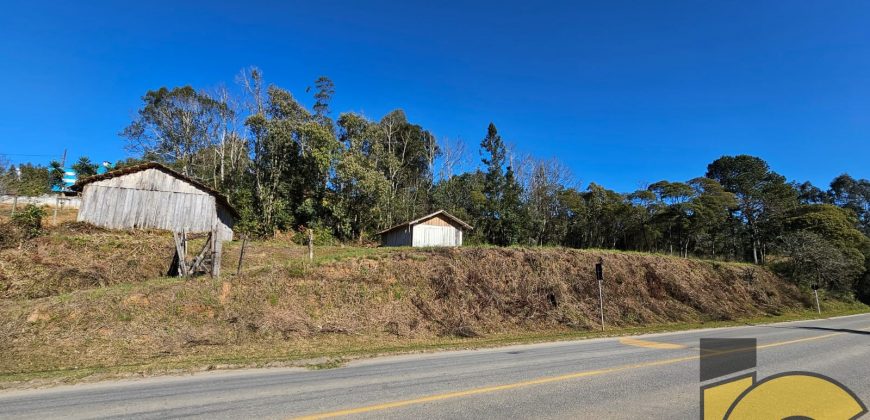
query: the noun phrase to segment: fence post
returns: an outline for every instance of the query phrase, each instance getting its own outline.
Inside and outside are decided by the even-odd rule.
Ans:
[[[243,261],[247,240],[248,240],[247,235],[244,235],[239,257],[239,258],[236,275],[238,276],[239,275],[242,268]]]
[[[60,201],[60,200],[59,196],[56,196],[55,204],[53,214],[53,225],[57,225],[57,221],[58,209]]]
[[[314,254],[314,239],[313,230],[310,228],[307,229],[308,239],[308,245],[309,261],[313,262]]]
[[[820,305],[818,293],[819,286],[817,283],[813,283],[811,287],[813,291],[818,314],[821,315]]]
[[[212,258],[213,264],[211,272],[213,278],[220,278],[220,274],[222,251],[222,238],[220,238],[218,234],[218,229],[214,226],[212,232],[212,239],[213,253]]]

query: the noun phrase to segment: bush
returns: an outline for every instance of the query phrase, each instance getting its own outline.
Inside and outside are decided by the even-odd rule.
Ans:
[[[849,294],[855,291],[853,288],[864,272],[865,257],[853,248],[839,248],[819,235],[806,231],[799,231],[785,236],[781,241],[780,250],[787,258],[774,266],[775,270],[797,284],[806,287],[816,284],[832,292]]]
[[[45,215],[45,210],[41,207],[32,204],[28,204],[19,212],[12,216],[11,220],[14,227],[18,232],[21,239],[31,239],[39,235],[42,230],[42,219]]]
[[[870,255],[865,260],[865,270],[864,274],[861,279],[857,281],[856,288],[856,295],[858,299],[862,302],[866,304],[870,304]]]
[[[0,249],[4,249],[12,247],[17,246],[19,242],[17,229],[10,223],[0,223]]]
[[[331,246],[336,245],[338,241],[336,239],[333,235],[330,229],[318,227],[314,227],[314,246]],[[292,241],[300,245],[307,245],[308,241],[308,237],[307,228],[300,226],[294,233],[292,237]]]

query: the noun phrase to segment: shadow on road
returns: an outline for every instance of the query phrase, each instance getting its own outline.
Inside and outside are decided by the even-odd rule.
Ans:
[[[870,331],[850,329],[840,328],[821,327],[815,326],[788,326],[766,325],[747,324],[745,325],[760,328],[792,329],[816,330],[823,331],[837,332],[842,333],[862,335],[870,335]]]
[[[798,329],[819,330],[826,331],[839,332],[853,334],[866,335],[870,335],[870,331],[855,330],[851,329],[831,328],[822,327],[804,326],[798,327],[792,327]]]

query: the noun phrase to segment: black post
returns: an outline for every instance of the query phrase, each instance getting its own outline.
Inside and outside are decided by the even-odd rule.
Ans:
[[[596,279],[598,283],[599,292],[600,310],[600,315],[601,325],[602,331],[605,331],[605,325],[603,305],[603,285],[602,287],[603,279],[603,258],[599,258],[599,262],[595,264],[595,269]]]

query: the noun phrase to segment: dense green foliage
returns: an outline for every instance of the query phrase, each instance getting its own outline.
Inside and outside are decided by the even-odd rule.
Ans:
[[[15,194],[25,196],[37,196],[50,192],[53,181],[59,183],[62,175],[62,170],[56,174],[53,170],[47,167],[28,163],[15,166],[15,167],[10,166],[2,173],[0,173],[0,187],[2,187],[1,194]]]
[[[86,156],[82,156],[77,162],[73,164],[71,168],[76,172],[78,178],[81,179],[91,176],[96,175],[99,165],[90,161],[90,159]]]
[[[50,193],[53,187],[61,187],[64,169],[61,163],[57,161],[51,161],[47,167],[30,163],[26,163],[18,165],[8,165],[4,163],[0,172],[0,194],[8,194],[24,196],[37,196]],[[79,179],[94,175],[98,172],[99,165],[90,161],[87,156],[83,156],[69,167],[76,172]]]

